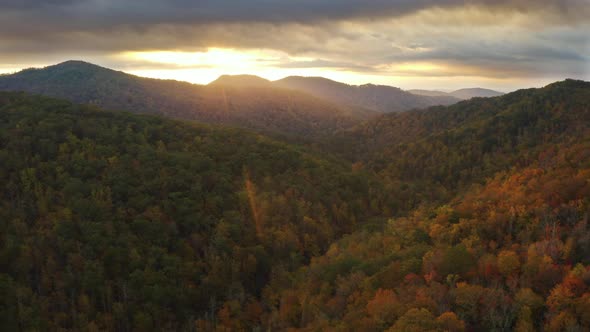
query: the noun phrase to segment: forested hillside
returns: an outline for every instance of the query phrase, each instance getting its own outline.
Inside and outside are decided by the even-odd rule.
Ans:
[[[181,119],[253,129],[263,132],[290,137],[313,137],[320,136],[338,129],[347,128],[373,116],[373,112],[357,108],[343,107],[298,91],[250,84],[214,84],[207,86],[197,85],[184,82],[143,78],[116,71],[79,61],[70,61],[40,69],[28,69],[12,75],[0,76],[0,91],[22,91],[54,97],[62,98],[78,103],[90,104],[109,109],[160,115]]]
[[[590,326],[590,231],[588,223],[590,204],[590,131],[583,135],[567,140],[561,144],[545,146],[529,165],[498,173],[482,187],[475,187],[444,205],[420,208],[405,218],[391,219],[380,231],[354,233],[331,245],[327,253],[296,273],[293,281],[284,280],[290,287],[274,287],[267,301],[278,303],[273,312],[275,319],[273,328],[280,330],[296,326],[305,331],[345,330],[372,331],[586,331]],[[230,329],[239,327],[235,321],[228,320],[223,323]]]
[[[480,183],[498,172],[514,166],[526,165],[550,143],[556,143],[583,134],[590,124],[590,82],[568,80],[552,84],[540,89],[528,89],[493,98],[478,98],[446,107],[436,107],[417,111],[385,115],[336,135],[328,145],[328,149],[337,150],[359,166],[378,173],[391,192],[397,192],[396,196],[406,199],[405,205],[397,208],[409,209],[424,201],[444,202],[473,183]]]
[[[453,106],[384,117],[341,136],[353,135],[349,143],[359,140],[363,147],[372,147],[354,167],[372,170],[378,174],[390,193],[404,201],[404,205],[391,208],[396,212],[414,210],[382,224],[354,232],[333,243],[324,255],[313,259],[309,265],[286,277],[273,278],[263,295],[263,303],[272,303],[268,313],[270,330],[323,331],[327,330],[394,331],[537,331],[586,331],[590,325],[590,230],[588,223],[590,206],[590,83],[569,80],[538,89],[524,90],[495,99],[479,99]],[[243,310],[231,301],[219,313],[218,329],[238,330],[243,328]],[[399,143],[377,144],[380,134],[399,137]],[[381,126],[379,131],[370,132],[371,126]]]
[[[590,332],[590,0],[375,0],[0,0],[0,332]]]
[[[0,93],[0,179],[4,185],[0,202],[0,330],[231,331],[536,331],[584,331],[590,329],[590,200],[590,82],[567,80],[538,89],[528,89],[493,98],[477,98],[450,106],[385,115],[331,135],[315,137],[312,145],[293,145],[253,132],[75,105],[70,102],[20,93]],[[240,84],[252,77],[230,78]]]
[[[324,251],[339,236],[382,214],[379,203],[382,187],[361,171],[352,172],[348,165],[309,154],[300,149],[255,134],[125,113],[101,111],[89,106],[76,106],[68,102],[18,93],[0,93],[0,182],[4,185],[0,195],[0,326],[1,330],[173,330],[191,329],[197,320],[212,321],[225,301],[239,301],[250,309],[248,329],[261,324],[259,313],[264,309],[258,298],[271,277],[292,271]]]

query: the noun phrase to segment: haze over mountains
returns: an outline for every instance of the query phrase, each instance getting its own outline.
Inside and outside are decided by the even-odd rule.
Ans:
[[[398,112],[416,108],[422,108],[437,105],[449,105],[457,102],[458,99],[446,96],[439,97],[423,96],[418,96],[394,87],[382,85],[367,84],[358,86],[346,84],[319,77],[300,77],[292,76],[274,82],[274,84],[284,87],[301,90],[325,99],[347,105],[361,107],[383,113]]]
[[[410,109],[427,107],[437,105],[449,105],[464,99],[448,95],[434,96],[419,96],[391,86],[369,84],[359,85],[351,85],[320,77],[313,77],[291,76],[275,81],[271,81],[252,75],[223,75],[208,85],[245,86],[270,87],[280,87],[304,92],[340,105],[356,108],[361,108],[382,113],[386,113],[406,111]],[[474,97],[478,95],[479,90],[473,89]],[[465,89],[467,94],[472,89]]]
[[[472,98],[477,97],[494,97],[499,96],[504,94],[504,93],[488,89],[478,88],[465,88],[450,92],[446,92],[435,90],[426,90],[416,89],[408,90],[408,92],[418,95],[427,96],[435,96],[437,97],[448,96],[463,100]]]

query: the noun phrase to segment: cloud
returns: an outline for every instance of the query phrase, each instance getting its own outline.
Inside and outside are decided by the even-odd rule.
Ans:
[[[423,12],[459,9],[469,7],[479,9],[471,12],[472,18],[450,16],[446,18],[458,25],[473,24],[498,24],[506,12],[518,12],[530,15],[542,13],[546,23],[576,24],[589,21],[590,9],[587,0],[401,0],[301,0],[297,1],[287,0],[152,0],[133,1],[126,0],[0,0],[0,35],[7,40],[11,37],[38,40],[50,39],[73,33],[81,35],[97,35],[140,34],[151,31],[155,26],[168,31],[172,27],[191,27],[195,28],[212,25],[232,26],[255,25],[324,25],[331,22],[360,20],[367,22],[389,18],[396,18]],[[495,21],[482,21],[479,13],[496,13]],[[431,16],[430,21],[439,21],[446,17]],[[490,15],[483,15],[486,20]],[[423,19],[429,19],[426,14]]]
[[[34,64],[61,59],[80,58],[119,68],[148,68],[159,69],[172,66],[151,61],[126,60],[116,55],[130,51],[160,51],[204,52],[211,47],[241,50],[264,49],[285,53],[286,57],[268,64],[278,68],[330,68],[334,70],[378,74],[387,76],[478,77],[502,78],[510,76],[527,77],[568,77],[589,78],[589,53],[590,7],[587,0],[376,0],[372,1],[358,0],[252,0],[248,1],[212,0],[152,0],[134,1],[112,0],[0,0],[0,63],[11,68],[20,63]],[[175,70],[195,66],[174,65]]]
[[[277,67],[284,68],[327,68],[347,70],[352,70],[364,72],[378,72],[378,69],[372,66],[353,63],[351,62],[339,62],[321,59],[314,59],[312,60],[288,60],[283,62],[277,63]]]
[[[462,7],[466,5],[487,7],[491,9],[506,9],[527,12],[539,10],[556,12],[563,16],[580,17],[588,11],[586,0],[415,0],[301,0],[297,1],[287,0],[196,0],[144,0],[140,1],[120,0],[5,0],[0,2],[2,8],[15,10],[32,14],[42,15],[49,21],[64,15],[71,15],[68,21],[61,24],[82,23],[86,26],[101,22],[110,25],[178,23],[235,23],[270,22],[279,23],[290,22],[307,23],[328,20],[336,20],[362,18],[396,17],[431,8],[445,8]]]

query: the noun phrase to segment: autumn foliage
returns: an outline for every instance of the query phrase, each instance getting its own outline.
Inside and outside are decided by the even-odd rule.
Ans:
[[[0,264],[0,330],[99,331],[416,331],[586,331],[590,326],[590,84],[569,80],[538,89],[521,90],[498,98],[480,98],[455,105],[386,116],[345,131],[330,132],[310,145],[293,145],[250,132],[103,110],[21,93],[0,93]]]

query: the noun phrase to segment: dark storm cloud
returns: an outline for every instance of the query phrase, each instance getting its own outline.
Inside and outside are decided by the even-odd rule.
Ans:
[[[41,1],[37,0],[0,0],[0,6],[5,9],[25,9],[29,10],[37,8],[46,8],[52,6],[69,5],[80,1],[76,0],[45,0]]]
[[[307,24],[316,24],[341,20],[366,20],[397,17],[431,8],[453,8],[467,5],[474,6],[481,6],[487,10],[516,10],[525,12],[540,11],[550,13],[568,23],[586,20],[589,13],[588,0],[410,0],[298,0],[163,0],[19,0],[2,0],[0,4],[0,36],[41,41],[57,37],[74,32],[105,35],[110,34],[115,38],[122,37],[117,35],[133,32],[138,35],[151,30],[155,26],[191,26],[195,27],[213,24],[270,24],[279,25],[292,23]]]
[[[588,11],[588,0],[419,0],[319,0],[248,0],[144,0],[140,1],[108,0],[48,0],[42,1],[28,0],[8,1],[0,1],[0,7],[22,17],[28,17],[68,27],[77,26],[82,29],[102,27],[106,28],[118,25],[226,23],[241,23],[264,22],[280,23],[291,22],[308,23],[317,21],[364,18],[394,17],[434,7],[444,8],[469,5],[482,6],[500,10],[505,9],[527,11],[539,10],[552,11],[571,18],[579,18]]]
[[[75,12],[82,14],[87,13],[93,14],[99,11],[108,15],[109,21],[113,23],[129,22],[140,23],[181,23],[252,22],[299,22],[306,23],[319,21],[358,18],[373,18],[398,16],[433,7],[448,7],[470,5],[481,5],[496,8],[508,8],[526,11],[540,9],[557,11],[569,16],[577,16],[578,10],[588,3],[584,0],[523,0],[519,1],[487,0],[370,0],[301,0],[297,1],[289,0],[215,0],[211,1],[177,0],[168,1],[156,0],[132,1],[96,0],[86,2],[87,5],[76,6]]]

